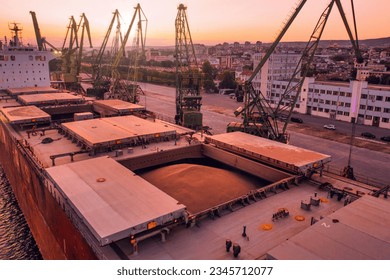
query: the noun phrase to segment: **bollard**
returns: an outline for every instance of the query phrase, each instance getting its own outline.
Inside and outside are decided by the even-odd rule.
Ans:
[[[237,258],[241,250],[241,248],[239,244],[238,243],[234,243],[233,246],[233,255],[236,259]]]
[[[226,241],[226,252],[229,252],[232,245],[232,241],[228,239]]]

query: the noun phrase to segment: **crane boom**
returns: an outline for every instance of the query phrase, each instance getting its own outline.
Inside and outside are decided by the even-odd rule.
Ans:
[[[247,83],[251,83],[252,81],[260,71],[262,67],[263,67],[265,63],[274,51],[276,47],[287,31],[301,10],[307,1],[308,0],[300,0],[302,1],[298,4],[293,13],[286,23],[283,27],[283,28],[273,43],[269,48],[257,67],[254,69],[253,73],[247,81]]]
[[[363,59],[359,48],[358,42],[357,31],[355,15],[354,9],[353,0],[351,0],[353,16],[354,23],[355,29],[355,34],[356,38],[354,38],[354,37],[348,23],[344,10],[340,1],[341,0],[335,0],[331,2],[336,2],[338,9],[343,21],[345,27],[349,37],[351,43],[355,53],[355,57],[356,57],[358,63],[362,63]]]
[[[43,50],[47,50],[46,44],[50,46],[53,50],[58,51],[58,49],[53,45],[46,40],[46,38],[41,36],[41,34],[36,14],[34,11],[30,11],[30,13],[32,17],[33,24],[37,42],[38,50],[42,51]]]
[[[40,51],[44,50],[43,42],[39,27],[35,12],[34,11],[30,11],[31,17],[32,15],[33,24],[35,32],[38,48]]]
[[[83,13],[81,17],[80,26],[82,23],[82,32],[80,40],[80,44],[78,57],[77,64],[77,69],[76,71],[77,75],[80,73],[81,69],[81,65],[82,55],[84,44],[84,36],[85,30],[86,30],[90,47],[90,48],[94,47],[92,45],[91,35],[90,33],[89,22],[87,18],[84,13]]]

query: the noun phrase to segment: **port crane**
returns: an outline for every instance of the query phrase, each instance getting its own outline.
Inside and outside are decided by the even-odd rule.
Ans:
[[[137,4],[130,24],[125,35],[123,39],[119,50],[111,67],[111,84],[109,90],[105,95],[104,99],[119,99],[133,103],[138,103],[140,94],[143,94],[143,92],[139,85],[136,83],[137,79],[137,73],[138,63],[141,56],[144,56],[145,50],[147,19],[140,5],[141,4]],[[119,69],[119,64],[122,58],[125,56],[126,46],[130,33],[132,30],[136,18],[138,18],[136,33],[135,44],[135,48],[134,52],[135,54],[133,71],[134,73],[132,82],[124,81],[121,76]],[[141,51],[138,50],[141,48]]]
[[[202,114],[200,111],[202,98],[200,94],[201,73],[198,66],[189,26],[186,12],[187,7],[181,3],[178,7],[177,16],[175,22],[175,57],[176,73],[175,77],[176,89],[176,108],[175,123],[193,129],[198,129],[202,128]]]
[[[244,106],[239,108],[234,112],[236,116],[242,115],[243,119],[243,126],[236,126],[228,127],[228,131],[232,131],[237,130],[257,135],[284,143],[288,142],[287,126],[290,120],[294,109],[300,95],[305,77],[308,75],[313,58],[328,19],[334,5],[336,4],[346,29],[354,51],[357,63],[362,64],[363,60],[358,45],[356,24],[354,11],[353,13],[355,28],[355,38],[349,26],[340,0],[332,0],[322,13],[303,51],[303,53],[286,88],[277,104],[273,104],[265,97],[261,91],[255,92],[252,82],[263,66],[269,58],[288,29],[303,7],[307,0],[301,0],[293,10],[290,16],[285,23],[281,31],[273,43],[262,58],[250,77],[243,86],[244,94]]]
[[[30,12],[32,19],[37,42],[38,50],[42,51],[46,51],[47,50],[47,46],[46,45],[50,46],[54,51],[58,52],[59,50],[53,45],[46,40],[46,38],[41,36],[41,34],[36,14],[34,11],[30,11]]]
[[[89,25],[89,22],[85,14],[83,13],[80,18],[79,24],[77,24],[73,16],[71,16],[67,29],[66,35],[62,47],[62,54],[61,58],[62,62],[61,67],[61,78],[67,88],[73,90],[77,91],[81,91],[80,81],[79,76],[81,68],[81,64],[82,54],[84,47],[84,40],[85,32],[87,32],[90,48],[92,48],[92,44]],[[80,27],[81,29],[81,35],[80,32]],[[67,41],[68,43],[66,48]]]
[[[121,28],[120,13],[116,9],[111,20],[109,26],[97,55],[94,58],[92,64],[92,83],[93,87],[87,89],[87,95],[95,96],[99,99],[104,99],[104,93],[108,92],[110,87],[111,81],[110,77],[111,75],[110,71],[113,60],[109,61],[106,59],[104,57],[109,39],[110,39],[113,28],[115,25],[115,34],[112,43],[111,50],[108,56],[111,58],[115,58],[117,55],[120,46],[123,42],[123,37],[121,32]],[[123,51],[123,56],[125,56],[124,49]]]

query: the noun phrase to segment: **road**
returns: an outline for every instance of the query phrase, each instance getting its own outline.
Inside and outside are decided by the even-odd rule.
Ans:
[[[323,130],[322,126],[326,123],[331,123],[335,124],[337,128],[337,132],[329,131],[323,132],[335,137],[340,137],[340,132],[345,131],[345,134],[350,134],[351,123],[332,122],[328,119],[303,115],[305,116],[298,115],[304,120],[304,128],[300,128],[301,124],[291,124],[289,130],[290,136],[290,144],[322,153],[330,155],[332,159],[331,167],[342,170],[348,163],[350,145],[331,140],[332,139],[325,139],[299,132],[299,130]],[[355,174],[360,180],[367,180],[378,181],[382,184],[389,184],[390,163],[390,154],[353,146],[351,157],[351,166],[354,168]],[[227,96],[216,94],[203,94],[202,102],[203,124],[212,128],[211,133],[216,134],[224,133],[226,130],[226,125],[232,121],[240,121],[240,117],[234,117],[233,111],[243,104],[239,103]],[[174,119],[175,111],[175,89],[171,87],[160,86],[151,84],[143,84],[139,84],[146,94],[140,98],[140,104],[145,105],[148,110],[156,112],[171,121]],[[381,129],[375,127],[357,126],[356,135],[362,131],[369,131],[375,134],[382,135],[390,135],[390,131]],[[381,145],[385,147],[390,147],[390,143],[375,141]],[[372,140],[361,139],[366,142]]]

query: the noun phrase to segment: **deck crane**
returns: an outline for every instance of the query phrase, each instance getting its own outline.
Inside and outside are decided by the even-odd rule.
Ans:
[[[61,78],[65,84],[66,88],[77,91],[80,91],[81,89],[79,78],[81,68],[81,64],[82,54],[84,46],[84,35],[86,30],[89,40],[90,48],[92,48],[92,44],[90,32],[89,23],[87,18],[83,12],[80,18],[79,24],[77,24],[73,16],[71,16],[62,48],[62,62],[61,67],[62,71]],[[68,47],[65,47],[68,39],[69,34],[69,38]],[[81,29],[81,36],[80,33],[80,27]]]
[[[123,41],[121,30],[120,14],[118,10],[115,10],[107,31],[100,48],[92,64],[92,79],[93,87],[87,89],[87,95],[95,96],[100,99],[103,99],[104,93],[108,92],[111,83],[110,79],[111,73],[110,74],[111,67],[105,71],[105,65],[112,65],[113,61],[104,60],[104,55],[106,50],[107,44],[110,38],[112,30],[116,22],[115,35],[112,41],[111,51],[109,55],[112,58],[116,58],[119,48]],[[126,54],[123,52],[123,57]]]
[[[46,38],[41,36],[41,34],[36,14],[34,11],[30,11],[30,13],[32,17],[33,24],[37,42],[38,50],[43,51],[41,50],[45,51],[47,50],[47,46],[46,45],[50,46],[54,51],[58,51],[58,49],[53,45],[46,40]]]
[[[201,74],[197,62],[186,13],[187,7],[182,4],[178,5],[178,11],[175,23],[176,36],[175,45],[176,78],[176,111],[175,120],[177,124],[193,129],[200,129],[202,126],[202,114],[200,111],[202,98],[200,94],[200,90]]]
[[[272,106],[261,92],[256,92],[252,85],[252,81],[269,58],[284,35],[306,2],[306,0],[302,0],[297,5],[291,16],[286,22],[282,30],[274,42],[270,47],[256,68],[251,76],[245,83],[243,87],[244,91],[244,106],[237,109],[234,113],[237,116],[242,114],[243,118],[243,126],[228,127],[228,131],[238,130],[285,143],[288,142],[287,126],[299,97],[304,80],[308,73],[316,50],[333,6],[336,4],[344,23],[356,55],[356,59],[360,64],[363,61],[359,49],[357,41],[353,36],[345,16],[340,0],[331,0],[329,4],[321,15],[316,25],[304,50],[301,58],[284,92],[281,96],[279,103]],[[285,119],[280,117],[285,115]]]
[[[136,83],[137,78],[135,77],[132,82],[123,81],[119,69],[119,64],[122,57],[124,57],[126,45],[131,31],[135,21],[138,17],[137,28],[136,32],[137,36],[136,41],[137,45],[136,47],[137,57],[134,68],[138,65],[137,59],[145,54],[145,50],[146,34],[147,19],[140,5],[141,4],[137,4],[130,24],[121,44],[120,48],[114,61],[111,67],[112,74],[111,79],[111,85],[109,91],[105,95],[105,99],[119,99],[133,103],[138,103],[139,95],[143,93],[141,88]],[[141,47],[141,55],[138,54],[139,50],[139,47]],[[135,69],[134,70],[134,76],[137,73]]]

